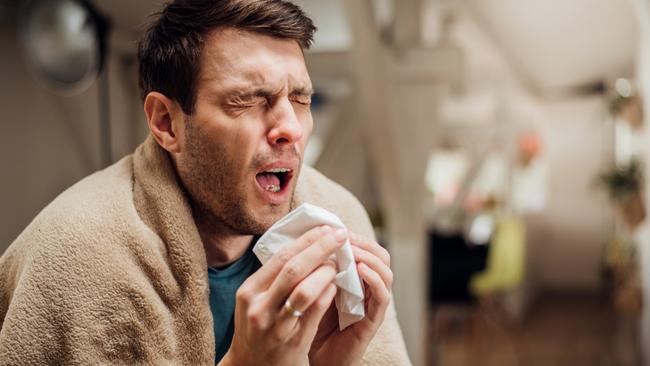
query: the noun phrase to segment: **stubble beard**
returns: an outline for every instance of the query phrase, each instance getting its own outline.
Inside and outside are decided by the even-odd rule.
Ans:
[[[261,235],[270,228],[273,223],[290,211],[294,197],[298,171],[291,184],[291,196],[288,203],[281,205],[269,205],[269,212],[261,213],[263,217],[258,217],[247,207],[248,201],[246,184],[250,183],[245,180],[239,181],[241,168],[228,153],[224,146],[210,141],[205,136],[193,122],[186,120],[185,136],[187,151],[179,169],[183,170],[184,176],[183,183],[193,205],[202,214],[207,215],[207,219],[224,226],[232,232],[243,235]],[[253,174],[262,157],[254,157],[252,163],[249,168]]]

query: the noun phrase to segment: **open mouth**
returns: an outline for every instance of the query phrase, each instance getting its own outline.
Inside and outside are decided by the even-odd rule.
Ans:
[[[266,191],[273,193],[278,193],[284,191],[284,190],[290,181],[293,175],[293,170],[288,168],[273,168],[257,173],[256,179],[261,188]]]

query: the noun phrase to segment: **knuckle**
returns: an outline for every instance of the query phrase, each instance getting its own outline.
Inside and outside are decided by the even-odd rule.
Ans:
[[[387,305],[390,301],[390,294],[387,289],[382,289],[379,293],[378,295],[380,303]]]
[[[294,262],[290,262],[284,267],[285,269],[285,276],[287,280],[291,282],[296,280],[301,276],[302,270],[300,266]]]
[[[322,239],[318,243],[321,250],[324,254],[328,254],[334,250],[339,245],[335,245],[338,243],[335,236],[332,232],[328,232],[330,233],[325,234]]]
[[[329,300],[326,296],[322,296],[324,297],[319,298],[315,305],[320,310],[324,309],[329,306],[330,302],[330,298]]]
[[[329,243],[330,242],[334,245],[341,243],[341,245],[343,241],[341,236],[339,236],[341,231],[337,230],[338,231],[330,231],[327,235]]]
[[[330,254],[327,254],[331,251],[328,249],[327,240],[324,236],[322,239],[315,243],[312,250],[316,251],[315,252],[314,254],[319,257],[326,257]]]
[[[324,282],[330,283],[334,283],[337,273],[338,273],[336,268],[330,267],[328,267],[325,272],[324,276],[325,280]]]
[[[297,306],[301,307],[304,303],[305,304],[309,303],[312,296],[312,292],[307,289],[303,288],[298,288],[293,294],[293,298],[292,305]],[[296,309],[299,310],[303,310],[301,309]]]
[[[262,313],[256,310],[249,310],[247,313],[247,320],[250,327],[255,330],[264,330],[266,327],[266,323],[264,317]]]
[[[388,289],[391,289],[393,284],[394,279],[394,275],[392,271],[389,270],[388,272],[387,279],[387,285]]]
[[[244,285],[242,285],[236,292],[236,302],[245,305],[250,304],[250,301],[252,297],[252,291],[250,291],[248,287]]]
[[[382,251],[381,250],[384,260],[384,261],[386,264],[386,265],[390,266],[391,260],[391,256],[387,249],[381,247]]]
[[[292,257],[290,253],[286,250],[281,250],[276,254],[278,263],[283,266],[288,263],[291,259]]]
[[[321,266],[325,268],[326,270],[328,269],[333,272],[336,273],[338,266],[336,262],[331,258],[328,258]]]
[[[324,235],[328,233],[331,229],[329,226],[324,225],[312,229],[309,231],[305,237],[306,242],[310,245],[317,241],[320,238]]]

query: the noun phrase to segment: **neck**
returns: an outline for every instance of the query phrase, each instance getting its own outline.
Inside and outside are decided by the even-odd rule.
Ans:
[[[193,216],[204,247],[208,267],[221,267],[229,265],[241,257],[246,251],[250,245],[253,238],[253,235],[243,235],[235,232],[224,225],[213,215],[203,210],[193,207]]]

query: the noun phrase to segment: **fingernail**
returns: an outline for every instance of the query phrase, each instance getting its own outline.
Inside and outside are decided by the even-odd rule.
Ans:
[[[347,237],[347,231],[344,229],[340,228],[335,230],[334,235],[337,240],[338,241],[342,241],[346,239]]]

